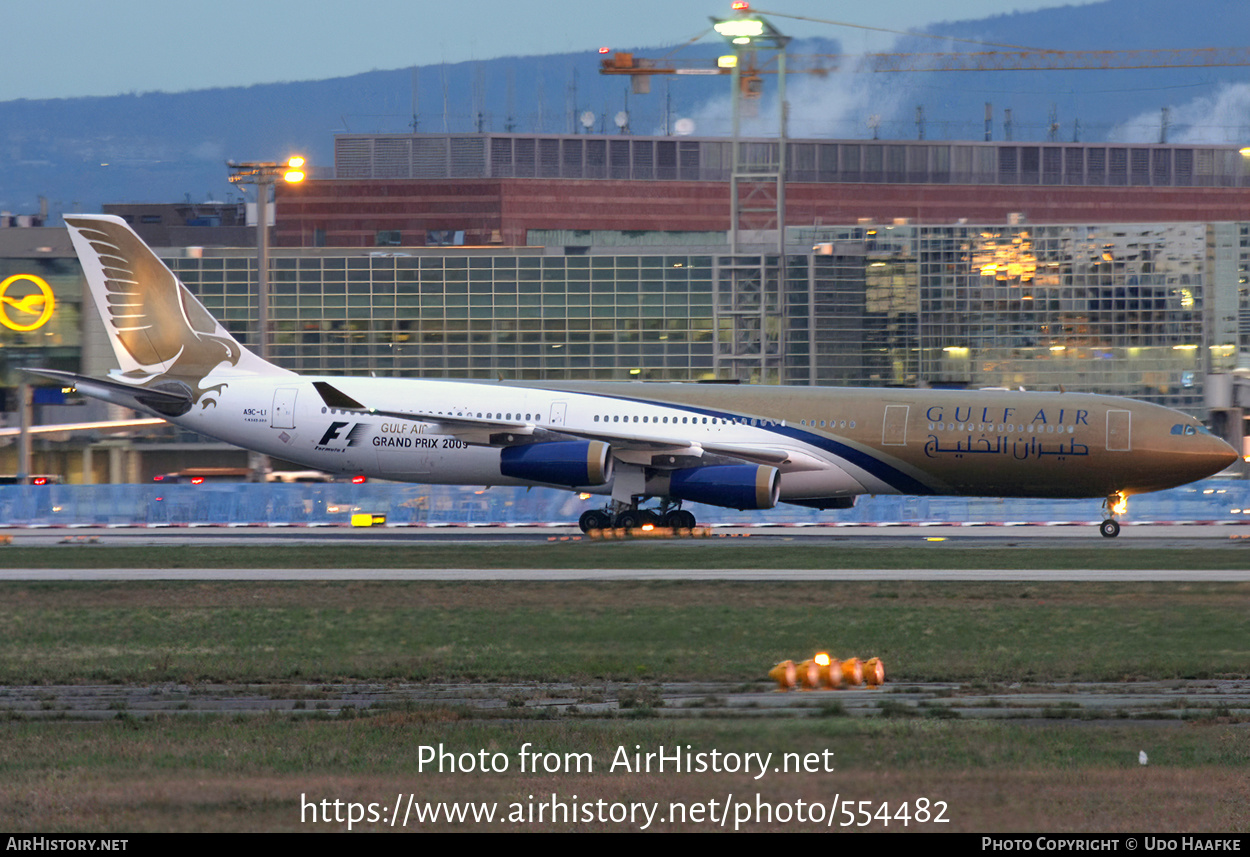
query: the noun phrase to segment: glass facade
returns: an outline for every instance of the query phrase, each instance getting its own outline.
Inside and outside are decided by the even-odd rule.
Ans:
[[[1238,340],[1237,344],[1240,351],[1250,351],[1250,224],[1237,224],[1239,240],[1237,246],[1237,260]]]
[[[711,374],[713,346],[711,257],[682,255],[560,256],[490,254],[305,255],[291,250],[273,259],[271,309],[274,337],[271,353],[277,363],[302,373],[399,375],[419,377],[539,379],[569,378],[687,380]],[[248,342],[255,324],[254,298],[249,296],[252,258],[170,258],[167,263],[241,341]]]
[[[1203,407],[1202,384],[1211,345],[1204,327],[1205,273],[1208,264],[1205,226],[1190,223],[1080,226],[1045,225],[851,227],[803,232],[829,254],[814,256],[813,328],[818,354],[818,383],[843,383],[1058,389],[1126,395],[1198,413]]]
[[[271,295],[275,361],[297,372],[466,378],[696,380],[712,377],[763,378],[796,385],[1015,387],[1123,394],[1200,414],[1203,409],[1203,379],[1219,347],[1204,320],[1211,294],[1208,225],[1180,224],[866,226],[794,229],[780,301],[757,327],[769,361],[779,348],[781,371],[750,372],[751,330],[716,307],[717,279],[730,257],[703,254],[607,252],[565,256],[513,251],[414,250],[383,254],[325,250],[275,250]],[[247,343],[256,321],[249,252],[206,250],[203,258],[169,258],[170,266],[236,336]],[[1250,245],[1246,224],[1236,224],[1235,277],[1242,319],[1246,331],[1246,274]],[[775,256],[758,258],[765,275],[780,264]]]

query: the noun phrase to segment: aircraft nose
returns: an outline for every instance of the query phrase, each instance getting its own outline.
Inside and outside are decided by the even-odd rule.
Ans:
[[[1242,457],[1233,446],[1221,439],[1212,435],[1203,439],[1207,440],[1202,458],[1204,466],[1207,470],[1208,475],[1217,473],[1230,466]]]

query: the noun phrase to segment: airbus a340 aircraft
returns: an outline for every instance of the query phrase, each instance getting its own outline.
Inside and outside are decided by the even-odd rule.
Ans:
[[[300,376],[264,361],[238,344],[123,221],[115,217],[78,215],[65,218],[120,366],[106,380],[36,369],[99,398],[158,416],[206,435],[319,470],[425,483],[548,486],[607,496],[605,506],[582,515],[582,529],[658,522],[681,528],[696,524],[684,501],[741,509],[765,509],[782,502],[823,509],[849,508],[860,494],[964,495],[1106,499],[1102,535],[1116,536],[1128,496],[1172,487],[1214,474],[1236,460],[1236,451],[1187,415],[1151,404],[1102,395],[994,390],[956,391],[608,382],[469,382],[390,378]],[[659,509],[639,508],[654,499]]]

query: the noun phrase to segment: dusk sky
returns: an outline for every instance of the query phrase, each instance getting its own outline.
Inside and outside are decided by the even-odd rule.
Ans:
[[[7,32],[5,74],[0,80],[0,101],[184,90],[348,76],[368,71],[513,56],[682,44],[710,28],[709,16],[728,16],[731,0],[540,0],[477,0],[471,3],[435,3],[412,0],[374,0],[366,4],[304,0],[218,0],[212,3],[177,0],[121,0],[112,4],[82,0],[5,3],[0,17]],[[1055,6],[1083,4],[1078,0],[902,0],[864,5],[823,0],[765,0],[754,8],[895,30]],[[824,36],[839,39],[848,52],[886,49],[892,35],[778,16],[771,19],[782,32],[794,37]]]

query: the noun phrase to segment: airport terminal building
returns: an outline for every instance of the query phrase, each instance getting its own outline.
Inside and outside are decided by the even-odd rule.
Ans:
[[[271,357],[294,372],[509,379],[722,380],[800,385],[999,387],[1087,391],[1132,396],[1212,419],[1223,434],[1244,434],[1237,368],[1250,366],[1250,185],[1244,159],[1233,147],[897,143],[792,141],[784,245],[742,243],[730,253],[724,140],[488,135],[347,135],[337,139],[335,175],[278,193],[270,269]],[[0,362],[5,388],[18,383],[16,366],[34,364],[99,374],[112,359],[93,309],[83,308],[81,275],[62,229],[0,229],[0,268],[6,283]],[[213,227],[168,230],[187,245],[157,249],[176,274],[242,342],[256,342],[255,249],[214,245]],[[42,472],[60,467],[71,481],[145,480],[190,454],[225,460],[236,454],[170,432],[147,440],[105,440],[108,456],[84,454],[96,437],[44,441]],[[43,286],[55,294],[55,311],[36,329],[16,303]],[[46,401],[41,421],[77,421],[85,409]]]

